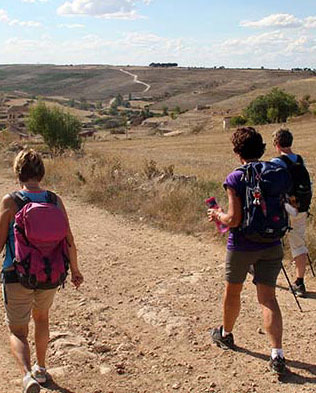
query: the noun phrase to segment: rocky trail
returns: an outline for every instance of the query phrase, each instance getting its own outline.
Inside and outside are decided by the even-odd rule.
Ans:
[[[209,237],[195,237],[169,233],[113,215],[73,198],[63,198],[69,214],[78,249],[79,259],[85,282],[77,292],[69,283],[58,292],[51,314],[51,337],[47,363],[51,378],[41,392],[48,393],[200,393],[204,392],[223,393],[276,393],[316,392],[316,332],[315,323],[316,301],[316,281],[308,270],[307,283],[310,297],[300,300],[304,313],[299,312],[293,297],[288,291],[285,279],[280,275],[277,292],[284,319],[284,350],[291,371],[282,381],[268,371],[267,362],[270,352],[268,340],[263,330],[260,309],[256,301],[255,288],[248,278],[242,297],[242,310],[234,332],[237,351],[223,351],[211,343],[208,330],[221,323],[221,299],[223,288],[224,248]],[[0,393],[21,393],[19,373],[10,354],[2,305],[0,311]],[[2,179],[0,186],[2,195],[16,187],[12,181]],[[293,274],[293,267],[285,260],[288,273]],[[32,323],[30,337],[34,337]]]

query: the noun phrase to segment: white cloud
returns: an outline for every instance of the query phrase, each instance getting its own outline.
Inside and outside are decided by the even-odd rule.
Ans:
[[[245,38],[239,39],[230,39],[223,42],[223,43],[218,46],[223,49],[230,50],[233,52],[241,50],[244,53],[252,52],[253,50],[257,50],[264,51],[268,46],[271,50],[274,47],[287,44],[288,39],[282,32],[278,31],[271,32],[255,35],[249,36]]]
[[[283,30],[279,30],[253,35],[247,37],[227,40],[219,44],[215,44],[204,50],[211,57],[215,56],[217,65],[223,64],[232,67],[258,67],[262,66],[274,68],[310,67],[313,68],[316,61],[316,40],[312,33],[301,34],[303,30],[299,29],[290,34]]]
[[[40,22],[32,21],[23,21],[16,19],[11,19],[8,15],[8,14],[4,9],[0,9],[0,22],[2,22],[7,24],[10,26],[32,27],[40,27],[41,25],[41,23]]]
[[[316,28],[316,16],[312,16],[305,18],[305,27],[308,28]]]
[[[131,0],[70,0],[72,1],[67,1],[63,4],[56,10],[59,15],[87,15],[100,18],[110,19],[137,19],[142,17],[136,12],[135,6],[135,2]],[[152,0],[143,0],[144,4],[149,4]]]
[[[181,50],[187,50],[188,46],[183,42],[185,42],[182,38],[176,39],[172,39],[164,37],[159,36],[155,34],[149,33],[139,33],[135,32],[126,34],[123,39],[118,41],[118,44],[124,45],[128,47],[133,47],[138,48],[152,52],[155,51],[158,53],[168,52],[170,55],[173,51],[175,55],[178,55]]]
[[[273,14],[256,21],[243,21],[239,24],[244,27],[265,28],[270,28],[268,27],[277,28],[295,29],[298,28],[305,28],[309,29],[316,28],[316,16],[310,16],[303,19],[300,19],[290,14]]]
[[[86,64],[130,64],[147,65],[152,62],[176,62],[182,65],[193,66],[203,66],[224,65],[228,67],[258,67],[262,66],[274,68],[314,67],[316,63],[316,40],[312,32],[302,34],[302,30],[296,30],[291,34],[280,29],[259,34],[254,34],[247,37],[230,39],[223,42],[211,43],[189,40],[181,38],[172,39],[149,32],[139,32],[127,33],[116,39],[107,39],[97,34],[81,34],[78,38],[57,40],[52,37],[42,35],[34,39],[12,38],[1,45],[0,63],[27,63]]]
[[[9,22],[9,18],[7,12],[5,10],[1,9],[0,10],[0,22],[8,23]]]
[[[289,14],[273,14],[271,15],[263,18],[257,21],[242,21],[239,25],[246,27],[268,27],[289,28],[294,28],[301,27],[303,22],[294,16]]]
[[[83,28],[86,26],[82,24],[59,24],[58,27],[61,28],[75,29],[79,28]]]
[[[51,37],[42,36],[37,39],[29,40],[18,38],[12,38],[6,41],[2,47],[0,58],[2,63],[22,62],[31,63],[41,62],[39,63],[76,64],[92,63],[97,64],[148,64],[152,62],[157,62],[172,61],[179,62],[184,55],[188,59],[190,59],[191,53],[185,40],[179,39],[170,39],[149,33],[131,33],[114,40],[108,40],[98,35],[88,34],[76,39],[72,39],[61,41],[56,41]],[[190,60],[187,61],[189,65]]]
[[[22,2],[27,3],[33,3],[40,2],[44,3],[50,1],[48,0],[22,0]]]

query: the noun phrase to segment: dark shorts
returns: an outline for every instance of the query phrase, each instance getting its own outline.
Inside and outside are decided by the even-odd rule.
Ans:
[[[254,279],[256,283],[264,284],[275,288],[277,277],[281,269],[283,256],[283,247],[280,245],[257,251],[227,251],[226,260],[226,270],[225,279],[230,283],[242,283],[245,281],[247,274],[251,269],[251,265],[253,265]]]

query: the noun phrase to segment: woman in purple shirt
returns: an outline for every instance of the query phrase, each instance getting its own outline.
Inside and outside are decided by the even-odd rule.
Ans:
[[[285,361],[282,346],[282,317],[275,293],[276,280],[281,268],[283,252],[280,240],[270,243],[259,243],[251,241],[245,238],[242,232],[231,229],[228,237],[226,263],[226,287],[224,296],[223,315],[223,324],[219,327],[211,330],[211,336],[214,343],[225,349],[234,349],[234,340],[232,332],[235,323],[240,311],[240,296],[244,282],[249,271],[253,271],[257,292],[257,296],[263,312],[264,327],[269,337],[272,347],[271,356],[269,364],[272,371],[278,374],[283,374],[286,370]],[[224,183],[228,199],[228,211],[224,212],[220,209],[208,209],[208,216],[210,221],[217,220],[231,228],[238,228],[242,221],[243,210],[246,194],[246,185],[241,180],[243,172],[237,169],[229,174]],[[242,165],[260,160],[265,150],[265,145],[260,134],[253,127],[244,127],[236,130],[232,136],[233,150],[238,157]]]

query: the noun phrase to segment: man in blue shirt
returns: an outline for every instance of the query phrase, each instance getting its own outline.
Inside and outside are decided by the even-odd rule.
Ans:
[[[293,165],[298,163],[302,166],[301,170],[307,174],[308,179],[306,188],[309,199],[304,203],[302,202],[300,207],[299,197],[294,195],[290,195],[290,199],[291,205],[296,208],[290,210],[290,224],[292,229],[288,234],[292,256],[296,266],[296,280],[293,285],[293,288],[298,296],[305,297],[306,293],[304,278],[306,267],[308,250],[305,243],[305,238],[306,222],[308,214],[307,211],[309,206],[311,195],[309,176],[304,165],[303,159],[292,151],[293,134],[287,129],[281,129],[273,133],[273,143],[279,157],[270,160],[289,169],[290,173]]]

